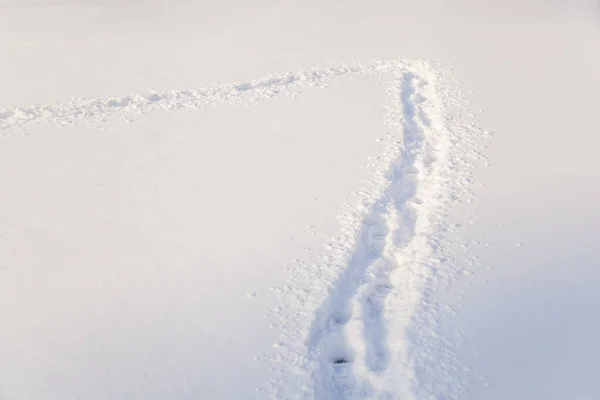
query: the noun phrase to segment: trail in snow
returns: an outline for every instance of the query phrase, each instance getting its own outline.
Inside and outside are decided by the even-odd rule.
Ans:
[[[287,74],[268,77],[258,80],[197,89],[185,89],[162,92],[150,91],[143,93],[107,98],[75,98],[68,102],[18,107],[0,108],[0,132],[17,131],[25,127],[28,123],[37,122],[59,125],[66,125],[78,122],[101,123],[108,117],[119,114],[143,114],[159,110],[192,109],[225,104],[251,104],[274,96],[280,93],[285,93],[292,97],[296,95],[294,89],[318,86],[331,79],[361,72],[366,68],[376,68],[375,64],[365,67],[362,63],[348,63],[325,68],[310,69]]]
[[[47,123],[63,125],[79,122],[101,123],[106,117],[182,108],[196,109],[211,105],[257,103],[281,93],[294,98],[303,87],[322,86],[339,78],[365,74],[376,75],[389,82],[390,102],[385,120],[390,127],[400,134],[400,139],[373,164],[375,180],[361,192],[359,204],[348,208],[343,217],[346,224],[341,235],[326,245],[318,262],[310,265],[297,265],[288,287],[281,289],[283,307],[273,311],[278,316],[282,339],[271,358],[274,367],[269,389],[274,398],[353,399],[357,398],[414,399],[424,396],[455,398],[462,389],[461,382],[449,382],[448,374],[457,364],[435,333],[441,317],[430,294],[439,279],[447,279],[456,273],[456,267],[444,259],[448,252],[437,241],[442,230],[444,212],[450,204],[466,192],[464,178],[468,176],[466,157],[475,155],[478,131],[459,118],[451,119],[446,108],[447,104],[457,105],[455,87],[451,77],[438,67],[422,61],[374,61],[340,64],[211,88],[186,89],[160,93],[153,92],[102,99],[80,98],[64,103],[0,109],[0,134],[21,131],[30,123]],[[430,379],[434,370],[441,379]]]
[[[414,63],[362,70],[361,74],[380,73],[387,82],[390,101],[385,121],[401,138],[385,151],[374,165],[374,180],[360,192],[358,204],[348,205],[341,218],[344,226],[341,235],[325,245],[319,260],[311,264],[296,263],[290,285],[282,290],[282,301],[289,311],[278,313],[283,323],[279,326],[284,335],[276,361],[293,372],[286,375],[281,366],[271,386],[275,398],[357,399],[411,399],[432,398],[457,399],[465,389],[466,383],[459,379],[460,363],[449,349],[453,342],[442,338],[443,323],[449,314],[435,303],[436,288],[458,276],[465,266],[457,265],[453,257],[460,245],[447,238],[459,227],[448,226],[445,216],[453,203],[471,199],[469,190],[471,159],[478,158],[478,142],[487,135],[462,117],[464,101],[450,76],[426,63]],[[311,320],[291,316],[300,303],[303,308],[316,310]]]
[[[337,398],[353,398],[358,395],[369,397],[376,389],[377,376],[386,371],[390,362],[405,362],[389,348],[387,314],[395,310],[386,310],[386,299],[395,289],[392,279],[393,272],[404,266],[398,258],[400,252],[410,244],[416,232],[419,207],[425,211],[428,205],[418,197],[419,182],[430,178],[431,163],[436,161],[435,150],[430,144],[435,138],[428,132],[429,118],[423,106],[428,100],[419,90],[429,83],[411,72],[406,72],[400,80],[399,97],[404,115],[402,124],[403,136],[400,152],[386,178],[387,183],[380,198],[374,201],[362,222],[357,245],[348,262],[347,267],[324,304],[318,311],[309,342],[313,353],[319,358],[319,366],[315,376],[316,393],[318,398],[327,398],[330,394]],[[388,388],[387,397],[401,396],[397,389]],[[411,304],[404,304],[405,312],[410,315]]]

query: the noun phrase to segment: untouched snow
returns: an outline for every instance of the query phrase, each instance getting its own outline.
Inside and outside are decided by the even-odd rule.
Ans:
[[[599,126],[600,11],[594,1],[517,0],[503,1],[245,1],[0,1],[0,258],[0,399],[264,399],[596,399],[600,390],[597,366],[598,261],[595,253],[600,223],[600,165],[595,127]]]

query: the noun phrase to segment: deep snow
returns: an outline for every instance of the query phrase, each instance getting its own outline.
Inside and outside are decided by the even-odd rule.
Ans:
[[[268,0],[207,2],[0,1],[0,179],[0,353],[0,399],[125,398],[210,398],[595,399],[599,391],[595,311],[598,306],[596,240],[600,235],[598,138],[594,130],[600,121],[598,8],[594,1],[338,1],[278,2]]]

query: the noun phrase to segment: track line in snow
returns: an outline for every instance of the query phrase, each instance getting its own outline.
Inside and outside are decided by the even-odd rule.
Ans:
[[[164,92],[149,91],[142,93],[103,98],[75,98],[69,101],[22,107],[0,108],[0,133],[22,131],[27,124],[36,122],[62,126],[80,122],[99,124],[107,118],[119,114],[144,114],[160,110],[192,109],[229,104],[239,105],[256,103],[283,93],[295,98],[296,90],[300,88],[321,86],[327,81],[346,75],[359,73],[366,68],[362,63],[347,63],[324,68],[308,69],[282,75],[274,75],[257,80],[196,89],[189,88]]]
[[[358,74],[376,74],[388,83],[389,103],[385,122],[403,138],[390,145],[378,159],[372,182],[360,191],[358,203],[346,205],[341,217],[342,233],[325,245],[318,259],[309,263],[296,262],[289,285],[280,290],[283,307],[274,313],[281,319],[282,342],[273,358],[277,366],[270,387],[273,398],[300,399],[458,399],[466,386],[460,377],[461,367],[450,348],[454,342],[443,335],[443,324],[449,315],[436,301],[437,287],[459,277],[465,266],[457,264],[453,257],[462,246],[449,235],[461,228],[449,226],[447,215],[453,204],[472,200],[470,189],[472,160],[480,159],[479,144],[489,136],[467,117],[466,101],[458,89],[454,76],[438,66],[425,62],[376,62],[359,70]],[[292,317],[298,309],[315,311],[312,319]]]
[[[427,81],[411,72],[405,72],[397,82],[399,108],[403,111],[402,122],[403,139],[397,155],[385,177],[380,196],[373,201],[360,224],[357,243],[340,277],[330,290],[330,294],[316,313],[309,340],[310,351],[318,359],[315,374],[315,398],[360,398],[369,397],[375,394],[389,398],[398,398],[398,387],[381,390],[380,378],[392,361],[407,363],[405,359],[394,353],[388,342],[388,315],[395,310],[387,310],[387,297],[395,292],[396,287],[392,281],[396,271],[406,265],[400,258],[403,252],[415,252],[411,247],[413,237],[417,234],[417,221],[421,214],[427,212],[428,204],[419,197],[421,182],[432,179],[431,166],[436,160],[436,151],[434,147],[436,132],[430,132],[430,119],[425,106],[427,99],[420,88],[428,86]],[[402,306],[404,312],[409,316],[414,305],[408,299]]]
[[[345,222],[341,234],[325,246],[318,261],[309,265],[296,265],[289,285],[281,290],[282,307],[275,311],[282,339],[270,359],[273,365],[273,377],[268,388],[273,398],[359,399],[364,398],[413,400],[423,398],[455,399],[462,389],[462,382],[451,382],[450,372],[456,369],[456,361],[436,333],[440,318],[439,309],[432,298],[437,279],[449,279],[458,267],[442,261],[446,255],[440,234],[444,227],[443,217],[450,204],[469,191],[465,189],[469,175],[467,158],[476,156],[480,131],[460,118],[449,116],[446,105],[462,107],[452,76],[440,67],[424,61],[375,60],[317,67],[255,80],[205,88],[142,93],[109,98],[77,98],[67,102],[0,109],[0,135],[25,131],[29,123],[64,125],[76,123],[102,124],[109,116],[143,114],[160,110],[199,109],[209,106],[255,104],[278,95],[296,97],[304,87],[322,87],[339,79],[362,75],[374,75],[387,82],[390,100],[385,121],[402,139],[388,147],[375,166],[373,182],[363,189],[358,205],[348,205],[342,216]]]

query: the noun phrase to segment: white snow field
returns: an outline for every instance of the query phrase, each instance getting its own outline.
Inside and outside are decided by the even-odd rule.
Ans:
[[[0,400],[127,399],[215,399],[584,400],[600,398],[599,289],[600,189],[600,8],[594,0],[347,0],[149,1],[0,0]]]

